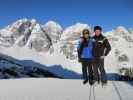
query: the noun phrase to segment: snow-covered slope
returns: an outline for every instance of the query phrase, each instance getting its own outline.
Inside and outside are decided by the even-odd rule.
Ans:
[[[127,83],[123,82],[114,82],[110,81],[107,86],[102,88],[102,86],[98,85],[93,86],[95,87],[90,87],[90,85],[89,84],[83,85],[81,80],[74,80],[54,79],[50,78],[44,79],[45,78],[31,79],[30,78],[28,79],[4,80],[0,80],[0,99],[3,100],[132,100],[133,96],[132,94],[133,92],[133,87]]]
[[[105,34],[109,40],[109,41],[111,45],[112,49],[110,53],[105,62],[106,64],[104,65],[110,65],[108,66],[112,68],[112,69],[114,68],[117,72],[118,70],[119,69],[124,67],[127,68],[133,68],[133,56],[132,52],[133,48],[133,34],[130,32],[125,28],[121,26],[120,26],[115,29],[106,33]]]
[[[29,49],[26,47],[21,47],[21,48],[17,46],[14,46],[10,48],[6,48],[6,49],[1,48],[1,53],[7,55],[9,55],[19,60],[23,60],[27,61],[29,60],[39,63],[38,65],[39,68],[40,65],[39,64],[41,64],[48,67],[48,70],[54,74],[60,76],[60,77],[69,78],[74,78],[78,77],[79,78],[78,72],[79,74],[81,73],[81,69],[80,64],[75,61],[67,59],[66,58],[63,54],[61,54],[59,50],[58,51],[59,45],[57,44],[52,45],[56,48],[54,48],[55,50],[52,54],[49,52],[46,53],[42,52],[39,53],[34,50],[30,49]],[[31,63],[30,66],[34,65],[34,63]],[[55,66],[54,68],[52,67]]]
[[[76,52],[77,43],[80,37],[81,37],[81,33],[83,29],[89,29],[92,34],[92,31],[90,25],[78,23],[69,27],[68,27],[63,30],[61,26],[57,23],[53,21],[50,21],[43,25],[39,24],[35,19],[30,20],[28,19],[20,19],[12,24],[0,30],[0,53],[11,56],[19,60],[31,60],[47,66],[48,66],[60,65],[61,68],[81,74],[81,65],[77,60],[77,50]],[[123,67],[133,67],[133,57],[132,53],[133,47],[133,30],[131,29],[128,30],[124,27],[122,25],[111,31],[102,34],[104,34],[108,38],[111,45],[112,46],[112,50],[109,55],[105,59],[105,67],[108,73],[118,73],[118,70]],[[55,74],[66,76],[63,74],[69,74],[60,71],[60,68],[56,68],[59,69],[55,71],[56,67],[54,70],[50,70]]]
[[[0,54],[0,79],[4,79],[17,78],[21,78],[36,77],[51,77],[62,78],[61,74],[60,76],[59,76],[50,71],[47,66],[43,65],[40,64],[31,60],[19,60],[12,57],[6,55]]]

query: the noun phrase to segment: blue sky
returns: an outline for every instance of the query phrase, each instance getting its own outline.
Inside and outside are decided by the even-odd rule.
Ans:
[[[88,24],[92,26],[99,25],[101,25],[105,31],[111,30],[111,29],[116,27],[117,26],[122,25],[128,28],[131,27],[133,28],[133,1],[131,0],[0,0],[0,26],[1,28],[9,24],[10,24],[18,19],[23,18],[34,18],[38,20],[38,22],[42,23],[42,24],[47,22],[48,20],[52,20],[56,21],[64,27],[66,27],[74,24],[77,22],[87,23]]]

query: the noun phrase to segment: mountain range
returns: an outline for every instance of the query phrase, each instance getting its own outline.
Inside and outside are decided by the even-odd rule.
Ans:
[[[71,74],[74,73],[81,74],[81,65],[82,64],[78,63],[77,56],[77,51],[76,49],[78,41],[82,35],[82,30],[85,29],[89,29],[91,33],[91,37],[92,36],[94,35],[92,27],[87,24],[81,23],[77,23],[71,26],[64,28],[63,29],[61,25],[54,21],[49,21],[43,25],[39,23],[34,19],[28,19],[24,18],[24,19],[17,20],[17,21],[7,26],[2,29],[0,29],[0,53],[2,54],[1,58],[3,58],[3,54],[5,56],[10,56],[10,58],[6,57],[7,58],[14,62],[16,62],[17,61],[13,59],[22,60],[30,60],[37,63],[51,67],[52,65],[52,68],[48,68],[49,71],[60,77],[67,77],[73,75],[77,75],[75,74]],[[133,48],[133,29],[131,28],[128,29],[123,26],[118,26],[116,28],[103,33],[108,39],[111,45],[112,49],[108,56],[105,59],[105,67],[108,73],[119,73],[120,68],[133,68],[133,56],[132,52]],[[0,62],[0,65],[8,68],[12,67],[10,63],[6,61],[6,67],[2,59]],[[29,62],[31,67],[34,63]],[[19,63],[23,64],[25,63],[20,61]],[[57,66],[54,69],[53,66]]]

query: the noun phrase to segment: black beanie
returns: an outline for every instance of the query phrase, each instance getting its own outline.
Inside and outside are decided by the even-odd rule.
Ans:
[[[102,28],[99,26],[95,26],[94,29],[94,31],[98,30],[102,31]]]

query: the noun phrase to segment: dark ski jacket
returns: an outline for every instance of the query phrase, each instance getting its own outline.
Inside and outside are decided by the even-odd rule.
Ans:
[[[110,43],[109,43],[107,38],[101,34],[99,35],[101,36],[93,36],[93,48],[92,52],[94,57],[96,57],[107,56],[111,50],[111,48]]]

